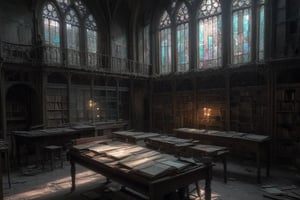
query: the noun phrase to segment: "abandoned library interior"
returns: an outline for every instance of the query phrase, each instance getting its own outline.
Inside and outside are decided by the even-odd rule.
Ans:
[[[0,0],[0,200],[300,200],[300,0]]]

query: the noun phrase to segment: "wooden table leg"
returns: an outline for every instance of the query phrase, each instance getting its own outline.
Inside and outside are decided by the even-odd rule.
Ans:
[[[256,156],[257,168],[257,183],[261,183],[261,150],[259,145],[257,148]]]
[[[210,165],[207,170],[208,170],[207,175],[205,181],[205,200],[211,200],[211,186],[212,170],[212,166]]]
[[[7,151],[5,153],[5,161],[6,165],[7,175],[8,180],[9,188],[11,188],[11,184],[10,171],[10,162],[9,155],[9,151],[7,148]]]
[[[223,170],[224,176],[224,183],[227,183],[227,160],[226,155],[223,155],[223,168],[224,172]]]
[[[75,162],[71,159],[70,158],[71,169],[71,173],[72,183],[71,192],[74,192],[76,188],[76,186],[75,182],[76,176],[75,177],[76,173]]]
[[[3,200],[3,189],[2,174],[2,152],[0,152],[0,200]]]
[[[267,155],[265,156],[267,157],[266,160],[266,176],[269,177],[270,175],[271,160],[271,149],[270,142],[268,142],[268,144],[266,146],[267,149],[266,150],[267,154],[266,152]]]

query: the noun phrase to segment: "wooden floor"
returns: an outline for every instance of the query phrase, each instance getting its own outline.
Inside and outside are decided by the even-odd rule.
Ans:
[[[63,169],[58,167],[51,171],[50,167],[43,170],[27,167],[22,170],[13,172],[12,177],[12,188],[9,190],[7,180],[5,176],[3,177],[4,197],[5,200],[33,199],[38,200],[86,200],[127,199],[126,193],[119,191],[120,185],[112,183],[103,187],[106,179],[102,176],[86,169],[82,167],[78,167],[77,174],[77,188],[74,193],[70,193],[71,184],[70,171],[70,165],[66,160]],[[217,163],[213,170],[212,195],[212,200],[264,200],[263,193],[263,187],[266,186],[284,187],[293,185],[300,189],[300,179],[295,169],[287,168],[276,168],[271,171],[271,178],[263,178],[263,184],[256,184],[255,167],[247,162],[239,161],[229,161],[228,165],[229,175],[228,183],[224,184],[223,180],[222,167],[222,163]],[[202,194],[204,193],[203,188],[204,182],[200,182]],[[200,199],[195,196],[196,192],[194,191],[191,199]],[[195,187],[192,185],[191,190]],[[132,200],[132,196],[128,198]]]

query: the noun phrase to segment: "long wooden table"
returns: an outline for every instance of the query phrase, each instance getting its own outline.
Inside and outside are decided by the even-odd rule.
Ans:
[[[43,147],[47,145],[65,145],[69,142],[71,145],[71,140],[77,138],[95,136],[95,127],[92,125],[75,125],[70,127],[54,128],[44,129],[40,129],[28,131],[13,131],[12,133],[14,137],[15,141],[15,146],[17,155],[17,159],[20,164],[21,162],[21,147],[23,146],[27,150],[34,147],[34,151],[35,155],[36,163],[37,164],[41,163],[42,157],[41,152]]]
[[[147,138],[156,137],[160,135],[161,134],[155,133],[146,132],[142,132],[124,131],[116,131],[112,133],[113,137],[114,137],[122,141],[123,141],[136,144],[140,142],[145,142],[143,141]]]
[[[227,183],[227,157],[229,150],[225,147],[218,146],[212,145],[207,145],[199,144],[199,141],[194,140],[190,139],[184,139],[171,136],[161,135],[157,137],[149,137],[145,139],[146,146],[156,149],[179,156],[190,157],[197,159],[204,160],[217,161],[221,160],[223,164],[224,176],[224,182]]]
[[[262,154],[266,154],[266,176],[270,176],[270,144],[271,138],[268,136],[245,133],[230,131],[225,131],[209,130],[203,129],[181,128],[173,129],[177,137],[186,138],[190,138],[198,140],[202,143],[214,144],[216,145],[225,146],[229,148],[234,147],[239,147],[243,149],[243,150],[247,149],[252,152],[256,154],[257,179],[257,182],[260,183],[261,181],[261,170]]]
[[[159,153],[159,152],[135,145],[122,142],[107,142],[107,139],[105,143],[93,141],[93,142],[77,145],[70,149],[69,153],[71,166],[72,186],[71,191],[75,191],[75,175],[76,173],[75,164],[79,164],[121,184],[126,187],[130,188],[143,195],[147,196],[151,200],[158,200],[163,199],[165,195],[175,191],[178,189],[184,188],[193,183],[200,180],[205,180],[205,200],[211,200],[211,186],[210,188],[212,168],[211,163],[204,164],[202,163],[186,163],[183,161],[174,160],[174,156]],[[163,171],[161,174],[153,176],[148,176],[146,171],[156,172],[153,168],[154,166],[168,166],[168,170]],[[169,171],[169,169],[176,169],[168,165],[167,163],[178,162],[185,165],[186,167],[179,169]]]

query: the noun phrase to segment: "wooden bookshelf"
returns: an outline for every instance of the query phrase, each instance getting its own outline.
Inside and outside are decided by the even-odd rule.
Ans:
[[[300,142],[299,137],[300,125],[300,86],[295,86],[291,85],[290,87],[284,87],[278,86],[276,93],[276,129],[278,145],[278,150],[279,156],[288,159],[293,155],[297,147]],[[280,152],[286,152],[283,154]]]
[[[68,111],[67,96],[57,95],[48,95],[47,98],[47,111],[48,123],[48,127],[59,127],[66,123],[68,120]]]

